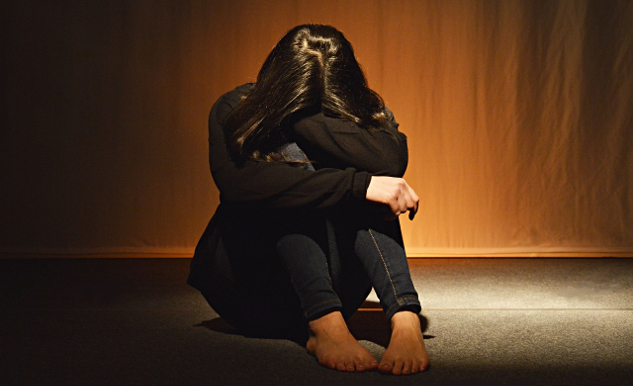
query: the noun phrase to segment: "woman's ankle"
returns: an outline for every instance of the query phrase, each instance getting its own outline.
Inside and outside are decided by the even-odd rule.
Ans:
[[[345,321],[340,311],[333,311],[316,319],[309,321],[309,328],[311,333],[318,333],[326,329],[329,329],[333,327],[340,327],[344,326],[347,328]]]
[[[414,312],[406,310],[402,310],[395,313],[392,317],[390,321],[392,330],[403,328],[409,328],[413,327],[416,328],[420,328],[420,324],[419,315]]]

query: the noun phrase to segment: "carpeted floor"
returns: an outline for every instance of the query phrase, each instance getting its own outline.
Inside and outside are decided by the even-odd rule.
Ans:
[[[0,264],[0,297],[3,311],[0,320],[0,385],[393,385],[633,385],[633,259],[437,259],[411,260],[412,274],[423,303],[428,325],[425,336],[433,367],[428,372],[412,376],[393,377],[376,373],[348,374],[322,368],[301,346],[289,341],[246,338],[234,333],[208,306],[200,294],[185,284],[189,259],[1,259]],[[350,323],[359,341],[379,358],[389,337],[388,326],[380,311],[369,309],[359,312]],[[373,294],[366,306],[376,307]]]

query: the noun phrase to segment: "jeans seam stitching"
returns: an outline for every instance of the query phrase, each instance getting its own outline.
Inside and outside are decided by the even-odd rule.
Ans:
[[[368,232],[372,238],[373,241],[381,258],[382,262],[387,274],[389,281],[391,285],[396,302],[398,302],[398,296],[393,282],[387,265],[381,250],[380,249],[371,229],[369,229]]]

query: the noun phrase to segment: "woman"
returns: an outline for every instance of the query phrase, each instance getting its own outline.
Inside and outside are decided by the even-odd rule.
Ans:
[[[337,29],[322,25],[301,25],[288,32],[272,50],[259,73],[256,83],[241,86],[221,97],[212,108],[209,121],[210,164],[213,177],[220,191],[221,203],[197,246],[188,283],[200,290],[217,313],[243,333],[253,336],[292,338],[306,344],[307,349],[322,365],[342,371],[378,370],[398,375],[425,371],[429,363],[422,336],[418,315],[421,308],[410,277],[397,216],[408,211],[411,220],[417,210],[418,197],[401,177],[407,165],[406,137],[398,131],[393,116],[376,93],[369,89],[350,44]],[[345,322],[364,301],[373,286],[392,325],[392,338],[380,364],[351,336]]]

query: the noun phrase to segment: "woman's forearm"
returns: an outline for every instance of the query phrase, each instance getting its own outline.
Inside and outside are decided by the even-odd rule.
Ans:
[[[314,160],[317,167],[325,167],[340,168],[351,167],[374,174],[401,177],[406,169],[408,158],[406,136],[397,130],[398,125],[393,118],[392,113],[387,114],[390,119],[386,128],[380,130],[363,128],[350,121],[326,116],[320,112],[297,122],[294,126],[297,143],[310,159]]]
[[[221,195],[221,201],[229,203],[252,203],[273,208],[293,208],[308,207],[321,209],[330,207],[349,200],[364,201],[371,174],[350,168],[344,170],[330,169],[323,169],[316,172],[295,167],[279,162],[260,162],[250,161],[241,166],[237,166],[230,157],[226,145],[222,123],[227,115],[245,93],[247,87],[243,86],[222,96],[212,109],[209,118],[209,158],[212,175]]]

